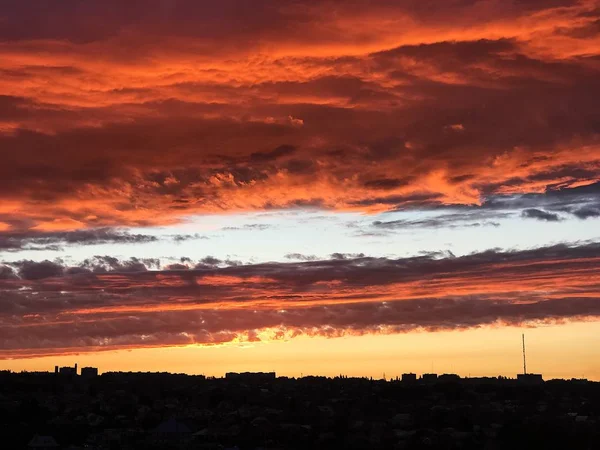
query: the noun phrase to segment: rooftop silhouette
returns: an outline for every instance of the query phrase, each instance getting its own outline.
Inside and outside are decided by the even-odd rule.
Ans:
[[[336,377],[310,376],[291,378],[269,373],[227,373],[225,377],[147,372],[108,372],[91,377],[50,372],[19,372],[1,371],[0,376],[0,420],[7,448],[166,449],[220,449],[231,448],[296,449],[311,448],[390,449],[430,448],[526,448],[523,443],[539,443],[548,448],[587,448],[600,437],[600,383],[583,380],[547,380],[534,383],[520,378],[490,377],[462,378],[455,374],[405,374],[385,380],[341,375]]]

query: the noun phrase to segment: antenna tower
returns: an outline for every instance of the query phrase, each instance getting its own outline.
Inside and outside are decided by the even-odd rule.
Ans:
[[[525,338],[523,333],[522,335],[522,339],[523,357],[523,367],[525,376],[527,374],[526,367],[526,361],[525,342]]]

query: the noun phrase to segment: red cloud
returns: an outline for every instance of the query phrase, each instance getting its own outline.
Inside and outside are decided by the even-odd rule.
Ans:
[[[89,2],[76,9],[66,1],[47,10],[29,8],[26,2],[5,8],[5,25],[0,33],[0,87],[0,147],[4,149],[0,166],[0,231],[38,230],[48,232],[95,227],[173,223],[185,214],[309,206],[346,210],[376,211],[431,203],[478,204],[491,194],[542,192],[548,188],[571,187],[600,180],[599,116],[595,99],[600,94],[598,11],[595,1],[457,2],[416,2],[362,1],[303,1],[292,5],[268,0],[253,2],[251,7],[238,0],[228,0],[215,6],[193,2]]]

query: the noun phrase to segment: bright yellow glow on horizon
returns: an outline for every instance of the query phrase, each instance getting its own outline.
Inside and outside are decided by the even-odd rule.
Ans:
[[[300,337],[284,342],[264,342],[233,344],[211,347],[196,346],[112,351],[98,353],[0,361],[0,369],[53,371],[54,365],[96,366],[102,371],[169,371],[220,377],[229,371],[274,371],[283,376],[318,375],[333,376],[337,375],[382,377],[384,372],[388,379],[409,372],[457,373],[462,376],[514,376],[522,371],[521,332],[526,334],[528,371],[543,374],[545,379],[560,378],[586,378],[600,381],[600,335],[598,322],[576,322],[559,325],[551,325],[524,329],[516,327],[487,327],[462,331],[408,333],[397,335],[368,335],[328,339],[320,337]]]

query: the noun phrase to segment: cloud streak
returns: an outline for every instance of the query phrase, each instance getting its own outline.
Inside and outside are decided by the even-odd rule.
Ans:
[[[331,258],[327,260],[218,267],[215,260],[196,267],[184,264],[157,271],[155,261],[138,259],[123,261],[101,257],[76,267],[67,267],[57,262],[38,262],[24,261],[0,268],[0,287],[3,301],[0,307],[0,356],[4,358],[30,357],[48,354],[156,346],[237,342],[256,332],[264,339],[286,339],[302,334],[334,337],[347,334],[396,333],[422,329],[426,330],[457,329],[492,325],[549,322],[597,318],[600,314],[600,279],[596,271],[600,258],[600,247],[597,243],[575,246],[560,245],[530,250],[506,252],[492,250],[462,257],[431,255],[399,259],[371,258],[358,255]]]
[[[136,233],[132,233],[123,229],[100,228],[66,231],[40,231],[33,229],[18,232],[0,231],[0,251],[16,252],[26,250],[63,250],[63,246],[86,246],[108,244],[145,244],[157,242],[161,240],[171,240],[175,242],[181,242],[196,239],[206,239],[206,237],[196,234],[180,234],[160,236]]]

